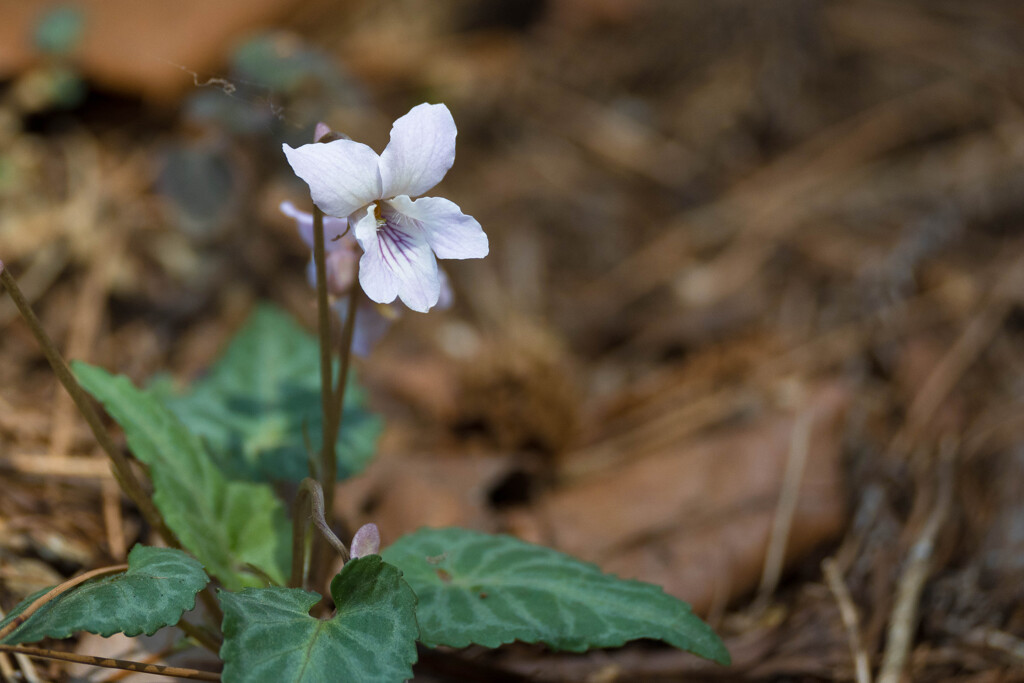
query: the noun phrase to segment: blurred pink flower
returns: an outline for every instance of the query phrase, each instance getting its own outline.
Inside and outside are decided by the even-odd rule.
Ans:
[[[332,306],[343,321],[347,316],[348,301],[345,296],[355,283],[355,272],[358,256],[358,246],[351,233],[345,234],[346,220],[325,216],[324,221],[327,281],[329,294],[335,300]],[[402,316],[402,307],[397,304],[377,304],[364,299],[360,304],[353,334],[352,350],[358,355],[366,356],[387,331],[393,322]],[[309,248],[313,250],[313,216],[296,208],[291,202],[282,202],[279,207],[282,213],[295,220],[300,236]],[[436,306],[441,309],[449,308],[453,302],[453,295],[446,273],[439,268],[440,292]],[[307,278],[312,287],[316,287],[316,268],[311,256],[307,269]]]

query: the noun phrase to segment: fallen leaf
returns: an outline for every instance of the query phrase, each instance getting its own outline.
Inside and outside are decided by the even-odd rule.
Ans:
[[[768,412],[747,426],[700,437],[554,491],[542,497],[532,509],[511,512],[506,519],[514,533],[599,564],[606,571],[663,585],[667,591],[690,603],[701,614],[712,606],[751,591],[760,577],[789,453],[795,420],[792,413]],[[845,515],[840,467],[840,433],[837,427],[848,397],[842,386],[828,385],[815,390],[807,404],[814,414],[809,453],[785,555],[789,564],[842,532]]]

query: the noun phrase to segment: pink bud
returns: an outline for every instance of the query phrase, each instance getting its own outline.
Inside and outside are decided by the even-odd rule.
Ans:
[[[321,142],[323,138],[329,136],[332,132],[331,128],[324,122],[318,122],[315,127],[313,138],[314,142]]]
[[[377,526],[372,523],[368,523],[358,529],[353,538],[351,546],[351,558],[354,559],[379,553],[380,545],[380,534]]]

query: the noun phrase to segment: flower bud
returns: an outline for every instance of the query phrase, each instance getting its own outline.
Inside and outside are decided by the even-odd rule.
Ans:
[[[342,133],[332,130],[325,122],[318,122],[315,127],[313,138],[314,143],[327,143],[332,141],[346,139],[344,140],[352,139]]]
[[[380,534],[377,526],[371,522],[362,526],[354,535],[351,546],[351,558],[355,559],[369,555],[378,554],[380,549]]]

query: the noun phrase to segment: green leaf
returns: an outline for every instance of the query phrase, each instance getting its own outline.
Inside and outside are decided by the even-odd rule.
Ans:
[[[268,305],[257,308],[205,379],[198,381],[190,392],[181,396],[165,396],[163,400],[193,432],[205,440],[221,467],[232,477],[260,481],[298,481],[309,475],[307,450],[303,432],[305,424],[313,448],[319,448],[322,438],[322,422],[318,342],[285,314]],[[356,381],[354,373],[350,373],[344,405],[342,427],[337,443],[339,480],[361,472],[373,456],[382,426],[380,419],[367,411],[365,394]]]
[[[81,384],[104,405],[107,411],[124,429],[130,449],[137,458],[148,466],[154,487],[154,501],[168,525],[179,537],[182,543],[229,589],[264,584],[259,574],[246,568],[249,563],[282,584],[290,561],[291,528],[282,504],[268,484],[229,481],[204,451],[201,443],[173,413],[152,396],[134,387],[128,379],[76,361],[72,367]]]
[[[423,529],[400,539],[382,553],[386,561],[400,568],[419,599],[417,611],[421,641],[430,646],[464,647],[476,643],[490,648],[516,640],[530,643],[543,642],[554,648],[578,652],[595,647],[618,647],[631,640],[645,638],[657,639],[725,665],[730,655],[714,632],[692,612],[687,604],[665,593],[657,586],[604,574],[596,566],[548,548],[533,545],[508,536],[490,535],[457,528]]]
[[[195,596],[210,581],[199,562],[180,550],[136,545],[128,556],[129,567],[126,572],[86,582],[44,604],[25,622],[1,641],[5,644],[31,643],[47,638],[67,638],[77,631],[86,631],[104,636],[121,633],[131,637],[143,633],[150,635],[162,627],[177,624],[183,613],[195,607]],[[50,590],[45,589],[23,600],[0,624],[1,628],[14,619],[36,599]]]
[[[318,594],[298,589],[274,587],[219,594],[224,613],[223,628],[225,640],[220,652],[225,664],[222,677],[225,682],[280,683],[306,681],[380,682],[405,680],[412,677],[411,665],[417,659],[416,642],[415,596],[397,569],[383,562],[380,556],[375,555],[349,561],[331,583],[331,593],[337,607],[336,615],[326,621],[310,616],[309,611],[321,598]]]

